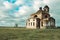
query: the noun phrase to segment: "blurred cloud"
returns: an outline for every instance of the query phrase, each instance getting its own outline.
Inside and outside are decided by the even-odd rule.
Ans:
[[[60,14],[60,7],[59,3],[60,5],[60,0],[51,0],[53,1],[49,0],[0,0],[0,25],[14,25],[16,23],[20,25],[21,26],[25,26],[26,19],[30,16],[30,14],[34,13],[38,10],[40,9],[38,8],[42,6],[43,8],[46,4],[47,5],[50,7],[50,14],[53,15],[51,16],[55,18],[57,23],[56,24],[56,25],[60,25],[59,21],[60,23],[59,19],[60,20],[59,16],[60,16],[59,12]],[[57,19],[57,17],[58,17],[58,18]]]
[[[18,6],[19,5],[23,5],[24,4],[24,0],[18,0],[14,3]]]

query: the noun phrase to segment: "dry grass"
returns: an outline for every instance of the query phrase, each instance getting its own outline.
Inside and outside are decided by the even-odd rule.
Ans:
[[[60,40],[60,29],[47,29],[43,30],[37,29],[31,29],[19,28],[0,28],[0,40]]]

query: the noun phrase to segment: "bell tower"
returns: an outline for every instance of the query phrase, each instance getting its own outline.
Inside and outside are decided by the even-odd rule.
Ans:
[[[47,13],[49,13],[49,7],[46,5],[44,8],[44,12]]]

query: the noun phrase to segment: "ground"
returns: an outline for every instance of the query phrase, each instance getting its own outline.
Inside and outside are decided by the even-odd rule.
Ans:
[[[60,29],[43,29],[45,30],[37,29],[32,29],[20,28],[0,28],[0,40],[60,40]]]

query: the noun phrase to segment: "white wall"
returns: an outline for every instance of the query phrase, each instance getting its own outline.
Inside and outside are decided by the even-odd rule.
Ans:
[[[36,29],[36,19],[34,18],[32,18],[28,20],[30,20],[29,22],[27,19],[27,27],[26,28]],[[33,22],[34,22],[34,26],[33,27]],[[29,24],[30,22],[30,26]],[[32,23],[32,24],[31,25],[31,23]],[[34,20],[34,21],[33,21],[33,20]]]

